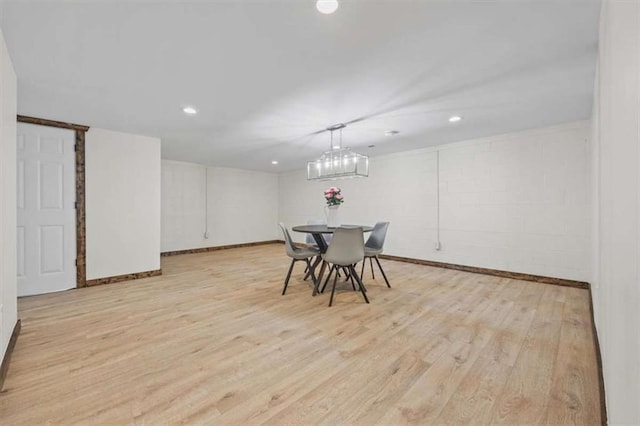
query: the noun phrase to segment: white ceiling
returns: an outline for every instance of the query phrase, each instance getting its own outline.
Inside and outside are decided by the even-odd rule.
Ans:
[[[599,0],[479,1],[342,0],[335,15],[322,15],[315,10],[315,0],[263,1],[232,0],[204,2],[152,1],[71,1],[3,1],[1,24],[19,80],[18,113],[109,129],[162,137],[163,158],[266,171],[282,171],[302,168],[329,147],[329,133],[315,133],[337,122],[353,122],[344,131],[344,143],[370,156],[590,117],[597,47]],[[201,112],[193,118],[182,113],[181,106],[194,104]],[[450,124],[446,119],[453,114],[465,117],[460,123]],[[385,137],[384,130],[400,130],[399,136]]]

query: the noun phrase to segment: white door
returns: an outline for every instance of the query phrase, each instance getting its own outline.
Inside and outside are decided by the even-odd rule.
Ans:
[[[18,296],[34,295],[64,290],[76,287],[75,192],[75,132],[71,130],[23,123],[18,123],[17,134],[17,246]]]

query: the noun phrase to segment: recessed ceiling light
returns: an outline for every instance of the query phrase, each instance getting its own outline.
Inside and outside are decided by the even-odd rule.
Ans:
[[[385,135],[388,136],[394,136],[400,133],[396,130],[387,130],[386,132],[385,130]]]
[[[182,109],[184,113],[190,115],[194,115],[198,113],[198,110],[194,107],[190,106],[186,106]]]
[[[452,123],[461,121],[462,117],[458,116],[452,116],[447,120]]]
[[[340,149],[340,145],[335,145],[334,144],[333,149]]]
[[[339,5],[337,0],[317,0],[316,5],[317,10],[322,13],[325,14],[329,14],[333,13],[337,10]]]
[[[276,160],[274,160],[270,163],[273,165],[277,165],[278,163],[278,161]]]

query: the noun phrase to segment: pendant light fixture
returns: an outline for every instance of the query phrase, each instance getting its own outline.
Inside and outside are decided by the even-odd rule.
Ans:
[[[323,153],[319,160],[307,162],[307,180],[331,180],[358,177],[367,177],[369,164],[368,160],[368,156],[357,153],[348,148],[342,146],[342,131],[347,125],[340,123],[326,128],[330,133],[330,150]],[[334,141],[334,132],[339,130],[339,140]]]

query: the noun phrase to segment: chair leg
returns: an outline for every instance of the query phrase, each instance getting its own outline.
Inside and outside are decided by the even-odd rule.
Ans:
[[[362,291],[363,289],[366,294],[367,291],[366,286],[365,286],[363,281],[361,279],[360,282],[362,285]],[[358,285],[360,285],[359,283]]]
[[[285,294],[288,284],[292,271],[295,261],[295,259],[292,259],[287,275],[285,281],[283,290],[282,295],[286,295]]]
[[[345,274],[345,281],[348,281],[350,277],[350,272],[348,268],[349,267],[341,267],[341,268]]]
[[[310,276],[310,272],[309,272],[311,268],[308,267],[310,266],[307,266],[304,272],[306,274],[303,279],[304,280],[306,281],[309,277]],[[316,256],[315,259],[313,266],[313,268],[315,268],[319,262],[320,256]]]
[[[370,303],[368,298],[366,294],[366,291],[362,282],[360,278],[355,274],[355,270],[352,265],[351,267],[353,274],[354,272],[355,278],[356,280],[363,296],[367,304]]]
[[[312,294],[312,296],[316,296],[320,291],[320,285],[321,285],[325,275],[326,270],[329,265],[329,263],[324,261],[321,258],[319,262],[315,264],[314,269],[319,265],[320,265],[320,269],[319,270],[316,278],[317,284],[314,288],[314,290]]]
[[[322,288],[319,293],[323,293],[334,271],[335,265],[332,265],[327,276],[325,280]],[[337,269],[336,271],[336,279],[337,277]]]
[[[352,289],[355,291],[356,290],[354,281],[353,274],[350,273],[349,276],[350,281],[352,286]]]
[[[317,285],[317,279],[313,270],[311,263],[310,258],[306,258],[307,269],[308,269],[310,276],[311,274],[312,281],[314,285],[314,289]]]
[[[338,268],[334,265],[335,270],[336,274],[335,274],[333,283],[331,295],[329,305],[330,308],[332,305],[333,300],[338,276]]]
[[[383,276],[385,281],[388,288],[391,288],[385,273],[381,265],[377,256],[375,256],[375,259],[378,266]]]
[[[352,265],[352,267],[353,270],[356,274],[357,276],[357,272],[355,268],[356,268],[357,264]],[[364,270],[364,267],[366,263],[366,259],[367,258],[363,259],[363,266],[362,270]],[[361,282],[362,280],[362,273],[361,271],[360,280]],[[363,288],[365,292],[367,291],[363,284]],[[353,281],[352,279],[352,286],[354,286]],[[356,290],[355,287],[354,290]]]
[[[372,275],[372,279],[376,279],[375,278],[373,267],[373,262],[372,257],[368,258],[370,259],[370,266]]]
[[[365,257],[362,262],[362,265],[360,277],[362,280],[363,276],[364,270],[366,263],[366,257]]]

